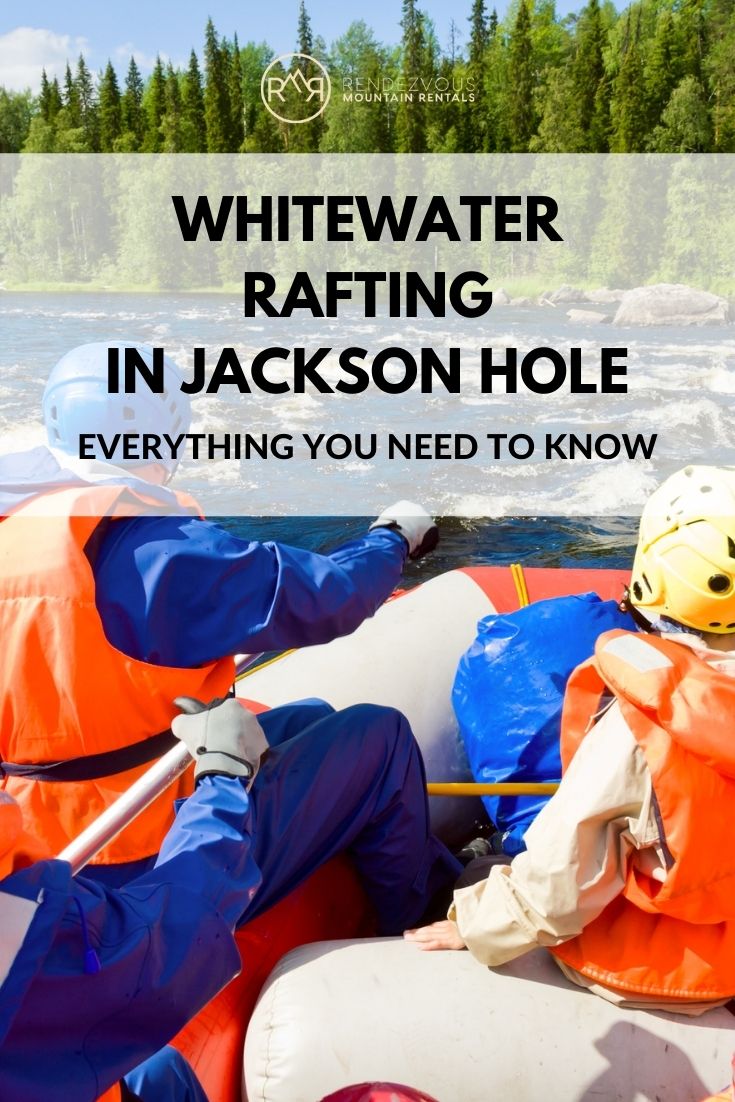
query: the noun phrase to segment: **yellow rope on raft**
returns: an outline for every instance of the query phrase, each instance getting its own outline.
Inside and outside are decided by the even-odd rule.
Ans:
[[[281,652],[266,661],[248,668],[235,676],[235,683],[256,672],[258,672],[270,665],[294,652],[297,648],[292,649]]]
[[[514,582],[519,603],[519,607],[525,607],[529,605],[530,601],[522,565],[518,563],[510,564],[511,574]]]
[[[548,782],[529,783],[517,782],[481,783],[469,782],[428,782],[427,791],[430,796],[467,796],[500,795],[512,796],[521,795],[542,795],[553,794],[559,787],[558,783]]]

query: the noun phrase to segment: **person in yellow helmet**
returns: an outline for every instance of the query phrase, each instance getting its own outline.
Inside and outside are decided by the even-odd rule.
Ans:
[[[640,630],[611,630],[598,637],[594,656],[574,671],[565,690],[561,731],[562,780],[558,790],[525,833],[526,849],[507,864],[495,864],[480,880],[455,890],[448,920],[405,932],[406,938],[426,950],[468,948],[481,963],[497,967],[539,945],[549,947],[567,978],[621,1005],[696,1014],[735,996],[735,858],[730,829],[735,809],[735,468],[689,466],[666,479],[644,506],[628,597]]]

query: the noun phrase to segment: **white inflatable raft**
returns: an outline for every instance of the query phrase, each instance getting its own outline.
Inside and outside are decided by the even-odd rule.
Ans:
[[[726,1083],[735,1042],[735,1018],[725,1009],[711,1011],[700,1018],[622,1010],[566,981],[549,955],[539,950],[499,970],[487,970],[466,953],[423,953],[399,939],[323,942],[298,948],[283,958],[264,987],[249,1026],[245,1050],[243,1096],[249,1102],[314,1102],[346,1084],[376,1080],[400,1082],[425,1090],[442,1102],[613,1102],[697,1102]],[[291,654],[241,680],[238,693],[267,707],[308,696],[322,696],[338,708],[360,700],[391,704],[407,713],[423,750],[429,780],[465,780],[469,775],[451,707],[450,692],[457,660],[474,637],[476,621],[489,612],[519,607],[517,590],[508,568],[481,568],[444,574],[388,604],[349,638]],[[624,575],[619,571],[526,570],[529,599],[594,590],[604,598],[619,596]],[[435,799],[431,817],[437,832],[450,841],[465,836],[481,806],[476,800]]]

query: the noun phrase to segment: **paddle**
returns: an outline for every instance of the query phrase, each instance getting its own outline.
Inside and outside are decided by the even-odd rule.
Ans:
[[[71,863],[73,875],[80,872],[102,848],[113,840],[188,768],[191,763],[189,752],[183,743],[178,743],[157,761],[90,825],[58,854],[58,859]],[[262,654],[239,656],[237,664],[237,681],[261,658]]]

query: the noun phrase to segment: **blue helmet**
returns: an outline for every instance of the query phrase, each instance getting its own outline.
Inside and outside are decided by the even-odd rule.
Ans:
[[[150,368],[153,361],[151,347],[130,342],[91,342],[72,349],[57,362],[48,379],[42,401],[43,417],[50,446],[72,456],[79,456],[79,438],[81,433],[99,433],[108,441],[117,433],[150,433],[175,435],[188,432],[191,420],[190,397],[179,389],[183,378],[176,364],[169,357],[164,357],[164,391],[155,395],[141,379],[134,394],[110,394],[108,390],[108,349],[135,347]],[[156,461],[170,473],[174,472],[178,461],[169,457]],[[121,460],[115,457],[115,465],[140,466],[143,460]],[[120,377],[122,382],[124,355],[120,353]],[[96,458],[105,459],[104,454],[96,451]]]

